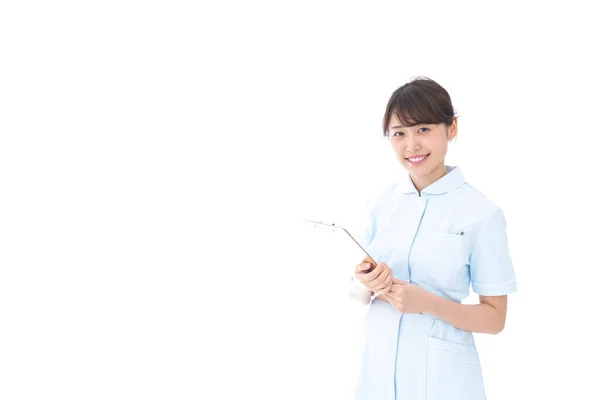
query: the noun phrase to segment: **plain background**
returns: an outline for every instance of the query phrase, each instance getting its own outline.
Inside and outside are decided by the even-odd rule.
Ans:
[[[468,181],[503,209],[508,222],[509,243],[518,281],[518,293],[510,296],[506,329],[497,336],[477,335],[489,400],[595,397],[598,256],[598,102],[597,21],[586,2],[504,2],[492,5],[475,2],[192,2],[170,1],[41,2],[19,1],[0,5],[0,399],[124,399],[345,398],[351,391],[363,309],[346,301],[344,285],[355,260],[335,246],[326,246],[297,222],[299,217],[321,219],[354,226],[368,196],[402,172],[381,134],[380,123],[389,94],[414,76],[427,75],[449,90],[459,117],[459,136],[450,148],[446,164],[459,165]]]

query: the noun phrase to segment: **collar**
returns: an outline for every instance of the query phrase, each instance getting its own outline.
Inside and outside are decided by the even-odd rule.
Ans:
[[[437,180],[422,190],[422,193],[437,195],[446,193],[456,189],[466,183],[463,175],[460,169],[456,166],[451,166],[445,165],[446,170],[448,171],[447,174]],[[408,173],[400,181],[402,192],[407,194],[410,193],[418,193]]]

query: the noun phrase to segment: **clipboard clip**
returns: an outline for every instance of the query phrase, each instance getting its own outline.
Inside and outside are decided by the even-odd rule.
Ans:
[[[318,224],[326,226],[335,228],[336,227],[335,223],[327,223],[323,221],[316,221],[312,220],[304,219],[301,218],[302,221],[305,221],[311,223],[316,227],[316,224]]]
[[[350,233],[344,228],[334,223],[328,223],[321,221],[317,221],[300,218],[300,220],[313,224],[314,227],[317,227],[317,225],[321,225],[331,227],[333,232],[336,229],[341,229],[355,242],[367,257],[362,261],[364,262],[366,261],[372,264],[372,268],[369,271],[373,269],[378,263],[375,260]]]

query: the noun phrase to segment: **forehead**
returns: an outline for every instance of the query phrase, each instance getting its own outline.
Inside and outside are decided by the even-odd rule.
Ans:
[[[388,130],[395,129],[410,127],[419,125],[423,125],[418,123],[414,125],[411,124],[406,126],[399,120],[396,114],[397,113],[392,112],[390,116],[388,127],[387,126]]]
[[[388,127],[387,126],[388,130],[397,129],[407,128],[425,125],[439,125],[441,124],[429,123],[421,123],[411,124],[406,126],[401,122],[400,121],[394,112],[392,112],[390,116]]]
[[[397,127],[404,127],[404,126],[399,120],[395,112],[392,112],[390,116],[389,122],[388,129],[391,129]]]

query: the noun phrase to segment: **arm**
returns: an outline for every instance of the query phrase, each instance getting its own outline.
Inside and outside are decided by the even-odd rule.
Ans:
[[[420,286],[393,278],[394,282],[390,291],[384,295],[387,300],[397,311],[405,313],[428,313],[464,331],[495,334],[503,331],[507,310],[507,295],[489,296],[480,295],[480,304],[474,305],[464,304],[450,300],[428,291]]]
[[[465,331],[494,334],[501,332],[504,328],[507,310],[507,296],[479,296],[480,304],[472,305],[458,303],[429,292],[430,296],[424,311],[451,324],[456,327]]]
[[[496,208],[472,233],[476,235],[469,261],[469,271],[473,292],[479,294],[479,304],[469,305],[454,302],[433,294],[426,296],[427,312],[465,331],[497,334],[504,329],[507,310],[507,294],[516,291],[516,282],[509,250],[506,229],[506,222],[502,210]]]

